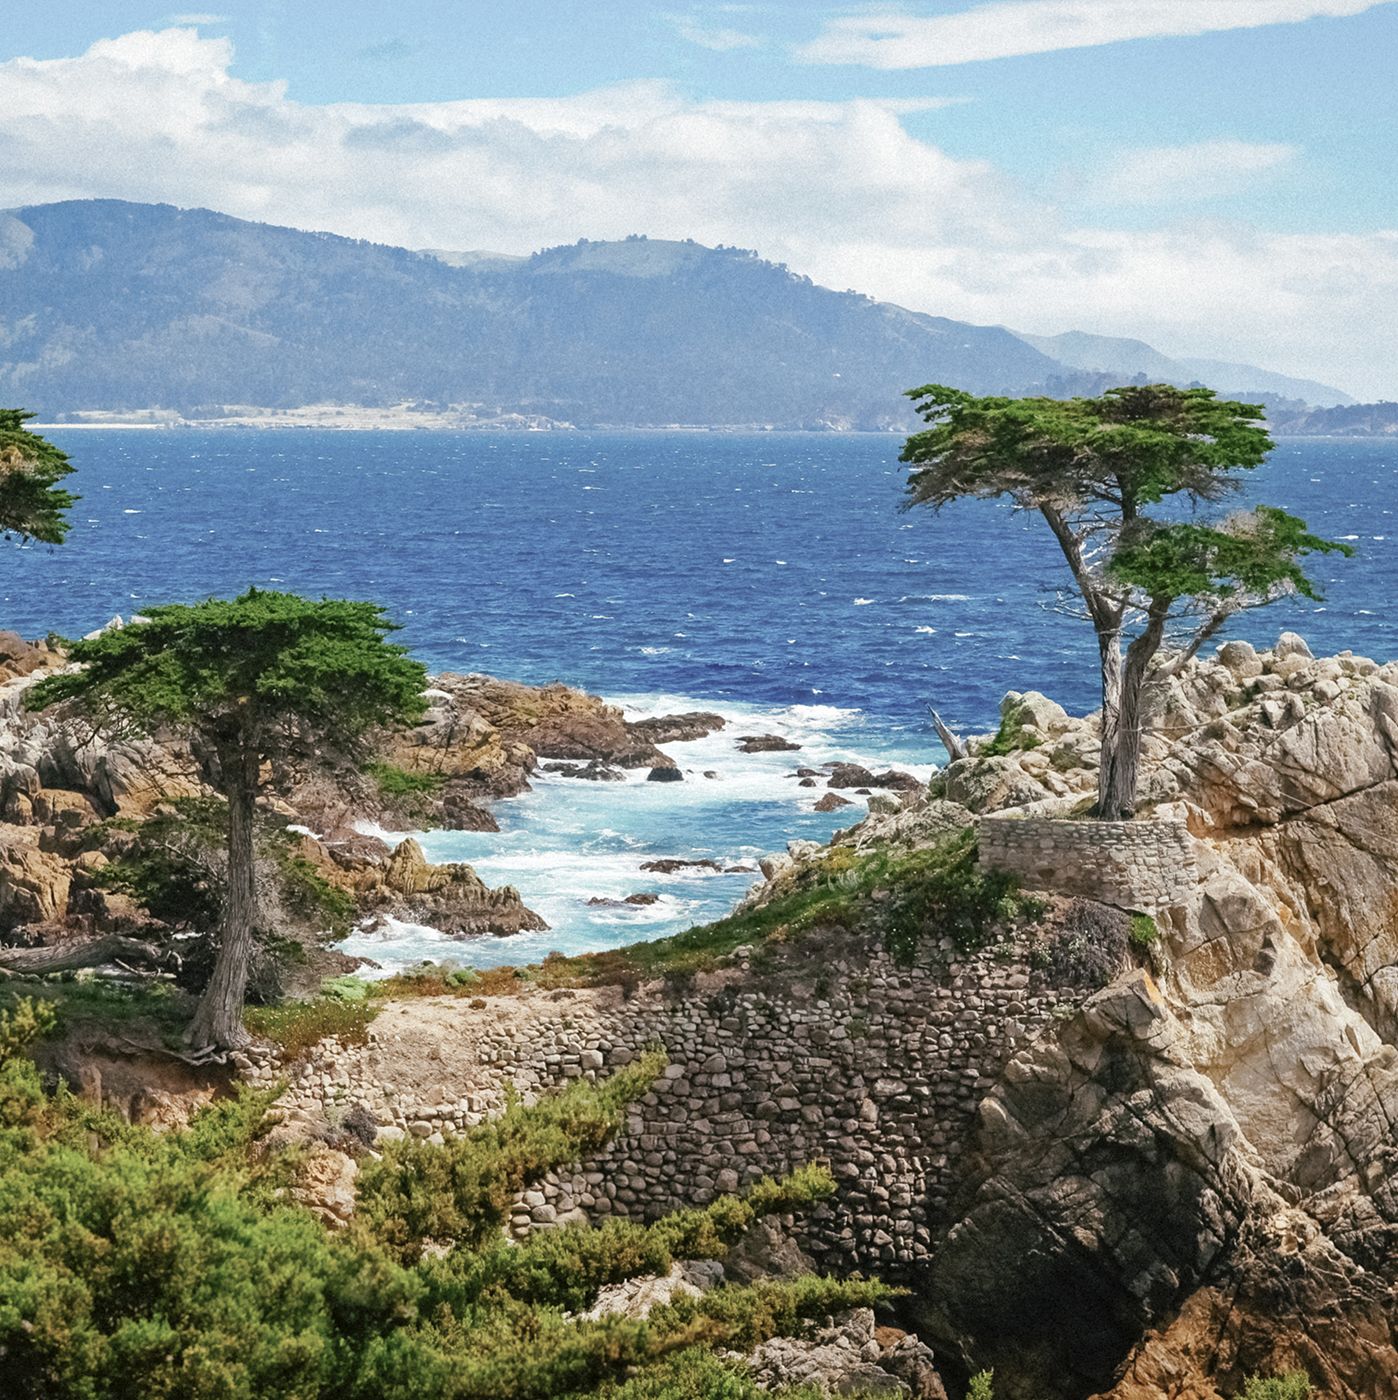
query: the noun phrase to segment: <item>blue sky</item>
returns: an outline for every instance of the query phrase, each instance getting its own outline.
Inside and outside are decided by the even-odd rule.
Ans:
[[[1398,44],[1396,0],[1009,0],[896,5],[551,3],[478,4],[467,0],[266,0],[197,11],[51,0],[0,36],[0,170],[17,203],[86,195],[157,199],[418,246],[491,247],[509,251],[634,231],[745,244],[838,287],[850,286],[929,311],[1047,333],[1072,328],[1145,337],[1169,353],[1247,359],[1372,395],[1398,396],[1398,101],[1390,72]]]

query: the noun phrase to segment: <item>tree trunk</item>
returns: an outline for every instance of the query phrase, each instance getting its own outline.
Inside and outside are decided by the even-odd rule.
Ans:
[[[1110,650],[1112,679],[1109,686],[1107,640],[1099,636],[1103,646],[1103,700],[1102,761],[1099,776],[1097,817],[1101,820],[1126,820],[1135,814],[1142,732],[1142,704],[1149,667],[1163,640],[1170,600],[1154,599],[1148,611],[1146,627],[1128,646],[1124,664],[1120,656],[1119,633],[1112,638]],[[1108,725],[1109,697],[1112,720]]]
[[[162,958],[161,950],[155,946],[127,937],[110,935],[102,937],[69,941],[56,945],[27,948],[13,947],[0,948],[0,973],[40,974],[99,966],[120,960],[135,961],[158,965]]]
[[[1102,694],[1100,759],[1096,816],[1101,820],[1117,820],[1130,813],[1122,810],[1134,804],[1134,770],[1130,789],[1125,789],[1120,765],[1123,757],[1123,673],[1119,629],[1098,629],[1098,640],[1101,662],[1101,688]]]
[[[251,954],[256,905],[254,878],[254,818],[259,769],[258,754],[252,742],[245,736],[237,749],[220,757],[228,806],[228,889],[219,947],[212,975],[185,1038],[195,1050],[237,1048],[250,1040],[243,1023],[243,1011]]]

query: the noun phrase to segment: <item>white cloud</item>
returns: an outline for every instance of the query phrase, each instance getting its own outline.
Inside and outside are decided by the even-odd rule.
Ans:
[[[1398,395],[1398,233],[1283,235],[1223,226],[1144,232],[1072,227],[1049,203],[1030,201],[986,162],[957,159],[908,131],[902,116],[940,101],[696,102],[658,83],[633,83],[557,100],[478,100],[401,106],[301,104],[279,83],[251,83],[230,75],[230,44],[182,29],[105,40],[74,59],[0,63],[0,148],[6,152],[5,204],[100,196],[205,206],[246,217],[413,246],[527,252],[547,244],[638,233],[746,245],[836,288],[852,287],[937,314],[1046,332],[1071,328],[1144,336],[1168,353],[1245,359],[1374,395]]]
[[[1233,139],[1221,139],[1176,146],[1142,147],[1122,151],[1100,172],[1093,191],[1098,198],[1124,204],[1177,203],[1214,198],[1244,189],[1295,160],[1300,150],[1293,145],[1271,143],[1251,143]]]
[[[865,66],[880,69],[906,69],[948,65],[1107,44],[1132,39],[1190,35],[1331,17],[1352,16],[1395,0],[1001,0],[950,14],[924,18],[894,11],[841,16],[829,21],[817,38],[797,48],[797,56],[808,62]]]
[[[760,37],[734,28],[710,28],[690,19],[676,18],[675,30],[684,41],[715,52],[723,53],[746,49],[762,47],[764,42]]]

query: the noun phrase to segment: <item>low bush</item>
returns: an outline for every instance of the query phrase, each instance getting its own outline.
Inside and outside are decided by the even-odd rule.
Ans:
[[[978,756],[997,757],[1038,748],[1042,742],[1040,736],[1031,729],[1028,723],[1028,717],[1022,709],[1012,708],[1003,715],[996,734],[979,752]]]
[[[1305,1400],[1313,1394],[1313,1386],[1304,1371],[1292,1371],[1279,1376],[1265,1377],[1255,1375],[1249,1378],[1239,1400]]]
[[[885,943],[895,960],[909,963],[926,937],[951,938],[959,954],[970,954],[986,946],[993,935],[1018,922],[1036,922],[1047,907],[1038,899],[1021,894],[1017,878],[1004,872],[980,868],[975,833],[969,830],[900,862],[890,883],[891,899],[884,919]]]
[[[1140,950],[1147,951],[1156,947],[1159,942],[1160,934],[1155,920],[1149,914],[1137,913],[1130,916],[1129,935],[1131,943]]]
[[[1054,986],[1094,990],[1104,986],[1127,965],[1132,926],[1128,916],[1116,909],[1093,901],[1074,900],[1065,909],[1049,935],[1035,947],[1031,955],[1032,963],[1045,973]]]
[[[364,770],[374,781],[381,795],[396,798],[431,795],[439,791],[445,781],[442,775],[414,772],[386,763],[372,763]]]
[[[323,1040],[332,1037],[344,1045],[365,1044],[368,1026],[381,1009],[365,1000],[349,1000],[334,995],[313,1000],[247,1008],[244,1014],[245,1025],[252,1033],[275,1044],[287,1059],[295,1059]]]
[[[796,1209],[831,1189],[829,1177],[812,1170],[647,1226],[569,1227],[510,1248],[499,1230],[513,1193],[552,1167],[594,1150],[661,1063],[654,1057],[600,1084],[580,1080],[529,1109],[514,1104],[501,1119],[441,1148],[418,1142],[396,1144],[361,1173],[360,1207],[348,1229],[332,1232],[285,1194],[294,1159],[255,1150],[269,1095],[245,1094],[199,1113],[186,1131],[158,1134],[89,1108],[62,1090],[48,1094],[19,1045],[44,1027],[45,1011],[26,1002],[0,1016],[0,1337],[5,1392],[31,1400],[204,1400],[406,1400],[427,1395],[454,1400],[756,1400],[742,1367],[716,1358],[845,1307],[878,1305],[890,1294],[876,1282],[814,1278],[720,1289],[655,1310],[647,1319],[578,1317],[602,1281],[625,1279],[682,1251],[720,1251],[760,1213]]]

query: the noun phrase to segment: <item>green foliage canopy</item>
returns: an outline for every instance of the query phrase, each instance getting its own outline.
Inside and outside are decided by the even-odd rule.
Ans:
[[[1123,608],[1198,600],[1209,614],[1225,615],[1287,592],[1319,597],[1298,561],[1308,553],[1353,551],[1309,533],[1300,519],[1272,506],[1236,514],[1216,526],[1146,516],[1147,509],[1177,497],[1187,505],[1216,501],[1237,489],[1241,474],[1260,467],[1272,445],[1258,405],[1221,399],[1210,389],[1153,385],[1116,388],[1098,397],[1069,399],[980,397],[935,384],[908,391],[929,426],[906,441],[901,459],[910,464],[905,504],[942,507],[962,497],[1009,497],[1020,508],[1041,510],[1058,537],[1094,621],[1121,624]],[[1106,561],[1095,569],[1086,554],[1097,545]]]
[[[202,733],[218,744],[244,734],[269,758],[313,758],[326,740],[346,748],[374,726],[412,721],[424,711],[425,668],[387,638],[397,628],[378,605],[363,601],[306,599],[294,594],[252,588],[237,598],[154,606],[140,622],[75,643],[69,655],[82,669],[42,680],[30,692],[30,703],[39,709],[63,700],[81,700],[111,729],[173,727]]]
[[[24,425],[34,415],[15,409],[0,409],[0,533],[51,544],[63,543],[70,526],[65,514],[79,498],[57,484],[74,470],[66,454],[40,436],[27,430]]]

